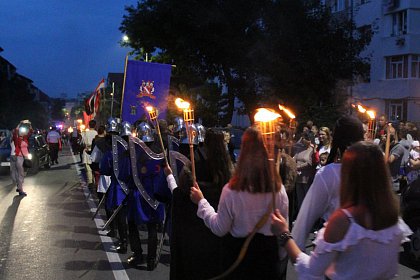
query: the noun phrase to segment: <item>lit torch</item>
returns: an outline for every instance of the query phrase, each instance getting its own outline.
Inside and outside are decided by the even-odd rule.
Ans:
[[[371,110],[367,110],[366,113],[369,117],[368,126],[368,138],[373,141],[375,137],[376,131],[376,116],[375,111]]]
[[[178,108],[183,110],[183,117],[186,128],[186,130],[188,138],[190,150],[190,157],[192,168],[192,172],[193,182],[197,181],[196,180],[195,166],[194,153],[193,144],[193,140],[195,136],[195,132],[192,130],[192,126],[194,123],[194,111],[191,107],[190,103],[180,98],[175,99],[175,103]]]
[[[279,104],[278,106],[280,110],[286,113],[289,118],[289,130],[290,130],[288,142],[289,142],[288,153],[290,156],[291,154],[291,153],[293,142],[293,136],[295,132],[296,126],[296,120],[295,122],[296,117],[289,109],[284,106]]]
[[[168,165],[168,162],[164,146],[160,130],[158,119],[157,120],[158,114],[158,110],[152,106],[146,106],[146,110],[148,111],[151,122],[155,125],[160,142],[161,148],[164,155],[164,157],[166,165]]]
[[[352,107],[356,108],[360,113],[368,115],[369,120],[368,120],[367,139],[368,139],[373,141],[374,138],[376,133],[376,115],[375,111],[371,110],[369,110],[361,105],[362,104],[354,105],[356,104],[352,104]]]
[[[270,164],[271,174],[275,174],[274,166],[275,168],[274,159],[275,152],[274,150],[275,124],[275,120],[282,116],[281,115],[272,110],[264,108],[259,108],[255,114],[254,119],[257,123],[262,134],[266,150],[267,150],[268,157]],[[273,198],[272,202],[273,212],[275,209],[275,192],[276,194],[274,183],[274,178],[273,176],[272,189]]]
[[[289,118],[289,128],[291,129],[295,129],[296,126],[295,121],[296,116],[288,109],[282,105],[279,104],[278,106],[280,110],[285,112]]]

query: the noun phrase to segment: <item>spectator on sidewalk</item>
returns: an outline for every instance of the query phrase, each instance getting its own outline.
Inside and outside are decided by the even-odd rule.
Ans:
[[[382,152],[377,145],[369,142],[358,142],[347,149],[343,156],[341,169],[340,206],[329,219],[325,227],[319,231],[315,242],[316,246],[312,254],[308,255],[301,251],[292,238],[288,228],[287,218],[283,217],[278,209],[272,216],[272,231],[278,238],[279,245],[284,247],[295,266],[299,279],[324,279],[325,275],[331,279],[391,279],[395,277],[398,271],[400,244],[409,241],[407,237],[413,233],[399,216],[399,202],[392,190],[389,170],[383,158]]]
[[[363,126],[359,119],[351,116],[344,116],[337,120],[333,132],[331,151],[328,158],[327,165],[318,170],[300,209],[299,213],[293,226],[292,233],[294,239],[301,250],[305,251],[307,238],[315,223],[320,219],[327,221],[330,216],[340,205],[339,200],[340,177],[341,169],[341,157],[349,146],[354,143],[363,140],[364,136]]]

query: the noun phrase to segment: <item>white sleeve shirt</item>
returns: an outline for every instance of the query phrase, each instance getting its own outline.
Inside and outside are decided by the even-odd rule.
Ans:
[[[49,132],[47,136],[47,142],[50,143],[58,143],[60,138],[61,138],[60,134],[57,131],[53,130]]]
[[[323,218],[326,222],[330,216],[339,206],[339,196],[341,168],[341,164],[337,163],[333,163],[325,166],[318,170],[315,176],[314,180],[307,193],[300,209],[292,230],[292,235],[298,246],[305,253],[305,248],[306,240],[315,222],[320,218]]]
[[[272,193],[251,193],[243,191],[236,191],[231,189],[228,184],[223,187],[217,211],[210,205],[206,199],[199,200],[197,213],[198,217],[202,218],[207,227],[217,236],[223,236],[229,232],[235,237],[246,237],[252,232],[255,226],[262,216],[271,208],[272,198]],[[283,185],[281,191],[276,194],[276,206],[284,217],[288,218],[288,196]],[[268,218],[266,223],[258,232],[268,236],[272,236],[270,218]]]

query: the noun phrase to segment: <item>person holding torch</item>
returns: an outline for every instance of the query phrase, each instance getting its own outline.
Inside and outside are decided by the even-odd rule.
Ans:
[[[242,261],[228,276],[237,279],[279,279],[280,256],[276,237],[270,232],[270,223],[264,217],[273,211],[273,186],[274,188],[274,203],[284,217],[288,217],[288,199],[285,189],[282,185],[279,174],[270,167],[269,156],[265,147],[262,132],[252,126],[244,132],[241,145],[241,152],[232,178],[223,188],[218,205],[217,213],[204,197],[197,183],[191,189],[190,197],[193,202],[198,205],[197,215],[204,220],[205,225],[217,236],[225,236],[222,257],[222,262],[225,268],[230,267],[235,261],[248,235],[257,228],[256,233],[250,243],[247,252]]]

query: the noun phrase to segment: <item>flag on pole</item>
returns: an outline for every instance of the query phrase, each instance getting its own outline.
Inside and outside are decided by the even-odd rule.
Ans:
[[[88,115],[86,111],[83,111],[83,118],[84,124],[88,125],[87,124],[91,121],[90,120],[94,119],[92,117],[92,115]]]
[[[85,100],[85,110],[87,115],[91,115],[93,119],[95,117],[97,112],[99,111],[99,107],[101,95],[101,89],[105,88],[105,82],[103,78],[99,83],[95,90],[90,96],[90,97]]]
[[[133,123],[147,114],[145,107],[149,105],[153,106],[158,109],[160,119],[164,118],[166,114],[167,104],[167,97],[169,93],[169,89],[171,70],[171,65],[167,64],[152,63],[140,61],[133,61],[127,60],[126,65],[124,85],[121,112],[121,117],[123,121],[127,121]]]

